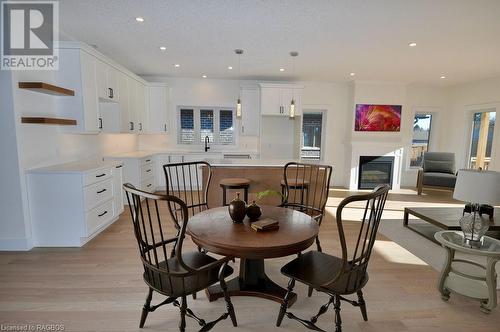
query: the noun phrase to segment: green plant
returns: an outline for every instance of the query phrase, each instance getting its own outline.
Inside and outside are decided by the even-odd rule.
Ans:
[[[270,196],[274,196],[272,195],[278,196],[282,199],[286,198],[278,191],[269,189],[267,190],[258,192],[256,195],[256,201],[258,201],[265,197]]]

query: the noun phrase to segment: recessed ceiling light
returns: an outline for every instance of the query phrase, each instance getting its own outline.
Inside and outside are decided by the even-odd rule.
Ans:
[[[234,68],[232,66],[228,66],[228,69],[231,70]]]
[[[446,79],[446,76],[443,75],[439,78],[442,79]]]
[[[174,64],[174,68],[175,66],[176,68],[180,67],[180,64]]]
[[[143,22],[146,20],[142,17],[137,17],[134,19],[138,22]]]
[[[161,51],[166,51],[166,47],[164,46],[160,46],[162,47],[159,47]]]
[[[407,45],[410,47],[413,47],[417,46],[417,43],[415,42],[411,42]]]
[[[352,72],[349,74],[351,77],[357,75],[353,72]]]
[[[286,70],[284,68],[280,68],[279,70],[280,72],[284,72]]]
[[[207,75],[202,75],[202,78],[207,78]]]

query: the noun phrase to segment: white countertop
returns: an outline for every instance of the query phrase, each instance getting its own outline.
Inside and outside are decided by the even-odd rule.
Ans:
[[[31,174],[36,173],[84,173],[105,168],[114,167],[122,164],[121,162],[115,161],[103,161],[99,159],[91,159],[89,160],[85,160],[53,165],[52,166],[35,168],[27,170],[26,172]]]
[[[200,148],[200,151],[192,150],[139,150],[128,152],[106,155],[105,158],[141,158],[153,156],[157,154],[171,154],[194,155],[202,155],[206,156],[210,159],[210,156],[214,157],[226,154],[229,155],[254,155],[259,153],[255,151],[212,151],[204,152],[202,148]]]

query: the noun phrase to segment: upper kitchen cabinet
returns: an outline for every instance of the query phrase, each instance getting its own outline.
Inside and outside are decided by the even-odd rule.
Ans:
[[[118,85],[118,89],[121,93],[118,102],[120,113],[120,122],[121,132],[126,133],[133,133],[135,128],[134,119],[131,115],[130,96],[129,88],[131,79],[125,74],[119,71],[117,77]]]
[[[251,87],[242,87],[241,90],[242,114],[241,120],[240,133],[243,136],[259,136],[260,116],[260,95],[259,90],[257,86]]]
[[[133,98],[130,103],[131,109],[130,114],[134,119],[134,132],[141,134],[147,133],[147,124],[146,99],[146,89],[145,85],[141,82],[133,79],[129,81],[130,86],[129,87],[130,97]]]
[[[97,92],[98,96],[101,101],[117,102],[119,98],[118,97],[118,72],[115,68],[100,60],[96,58],[96,80]]]
[[[302,97],[303,86],[288,84],[274,84],[260,83],[260,110],[262,115],[283,116],[289,116],[291,103],[293,98],[295,105],[295,116],[302,114],[302,105],[301,101]]]
[[[79,48],[60,48],[59,69],[56,73],[56,79],[59,85],[66,87],[75,91],[75,96],[71,98],[59,98],[57,102],[58,113],[62,117],[76,119],[78,125],[65,127],[63,130],[72,132],[87,133],[97,133],[100,131],[99,126],[99,107],[96,86],[96,65],[95,58],[84,50]]]
[[[146,100],[148,120],[148,125],[147,132],[152,134],[167,133],[169,126],[169,118],[168,105],[169,91],[167,85],[164,83],[148,83],[146,87]]]

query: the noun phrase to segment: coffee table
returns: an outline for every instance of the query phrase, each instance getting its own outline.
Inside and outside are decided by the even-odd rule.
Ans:
[[[437,231],[444,230],[455,230],[460,231],[459,221],[462,216],[463,208],[459,207],[408,207],[404,209],[404,215],[403,226],[408,228],[434,242],[439,244],[434,237],[434,235]],[[500,208],[495,208],[494,215],[494,219],[492,220],[487,234],[494,238],[500,238]],[[409,215],[412,215],[427,223],[420,222],[418,223],[413,222],[409,224]]]

